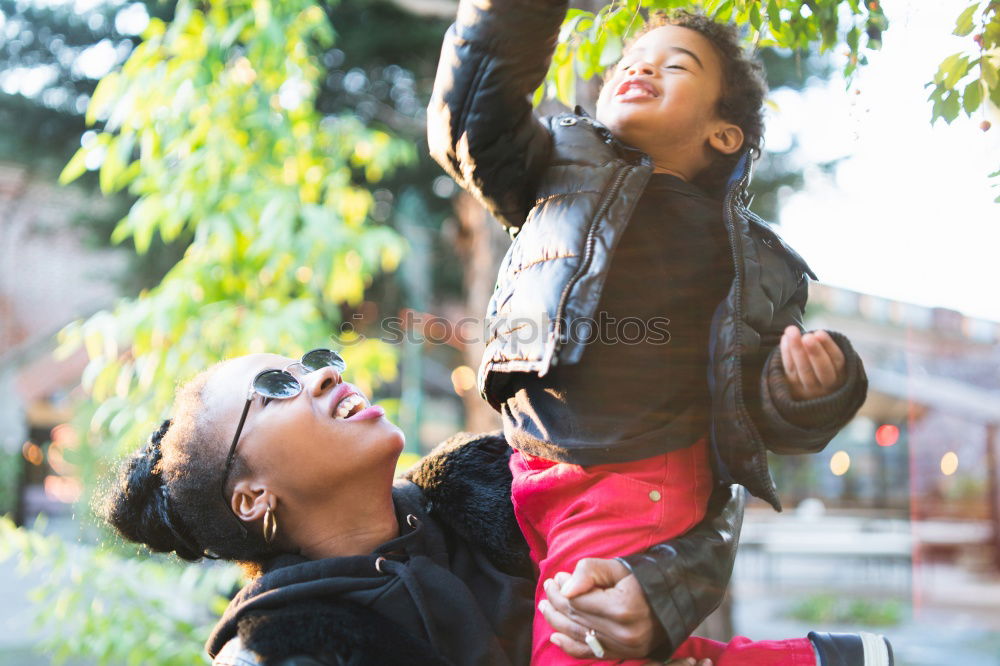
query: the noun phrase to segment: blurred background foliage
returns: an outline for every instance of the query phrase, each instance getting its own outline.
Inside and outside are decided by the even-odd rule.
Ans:
[[[65,454],[84,484],[83,508],[93,499],[112,464],[144,441],[152,425],[167,414],[175,385],[226,356],[271,349],[290,355],[324,344],[343,345],[355,384],[393,397],[401,393],[398,350],[344,326],[370,302],[389,315],[404,307],[428,307],[427,292],[439,300],[463,296],[463,267],[448,232],[454,189],[425,155],[423,113],[447,20],[414,16],[391,2],[352,0],[318,5],[310,0],[106,3],[76,11],[73,6],[0,0],[5,38],[0,43],[0,72],[43,68],[26,89],[0,92],[0,159],[14,160],[79,188],[104,192],[104,206],[78,213],[95,246],[120,245],[131,256],[127,269],[117,277],[124,297],[116,307],[70,325],[61,333],[62,353],[86,348],[88,401],[75,411],[79,444]],[[18,554],[25,566],[64,572],[38,590],[53,653],[108,663],[188,664],[204,659],[201,646],[209,626],[240,579],[231,566],[184,566],[102,537],[99,526],[84,526],[81,540],[101,547],[74,545],[0,521],[0,560]],[[708,0],[703,9],[742,25],[766,64],[771,88],[802,88],[809,78],[832,75],[831,50],[844,52],[848,78],[875,48],[889,23],[876,0]],[[624,0],[605,5],[581,2],[568,15],[548,78],[535,101],[587,102],[578,88],[616,60],[643,10],[688,5],[674,0]],[[958,16],[955,32],[969,37],[969,52],[947,60],[930,83],[933,116],[947,122],[997,96],[998,3],[981,0]],[[783,154],[770,153],[757,171],[755,209],[773,219],[780,185],[798,185],[802,176]],[[3,493],[15,466],[0,456],[0,514],[14,501]],[[407,249],[417,244],[436,261],[407,270]]]
[[[48,646],[55,662],[84,657],[102,664],[161,664],[165,666],[183,666],[206,661],[203,645],[208,633],[240,582],[239,569],[220,565],[188,566],[175,559],[134,557],[112,551],[73,544],[55,536],[44,536],[44,521],[33,530],[18,529],[8,518],[0,516],[0,560],[18,556],[21,574],[45,574],[45,582],[33,591],[34,599],[49,609],[38,616],[38,629],[57,638]]]

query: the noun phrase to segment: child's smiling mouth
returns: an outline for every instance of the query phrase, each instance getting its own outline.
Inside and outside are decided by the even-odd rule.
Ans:
[[[629,79],[621,84],[615,93],[615,97],[626,100],[648,98],[654,98],[659,96],[658,92],[653,85],[646,81],[641,79]]]

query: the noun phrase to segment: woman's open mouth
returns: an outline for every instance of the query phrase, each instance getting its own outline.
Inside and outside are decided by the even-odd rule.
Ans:
[[[367,406],[367,401],[360,395],[356,393],[350,393],[340,400],[334,408],[333,415],[333,419],[346,419],[358,413]]]
[[[332,417],[336,420],[349,420],[354,421],[378,418],[384,415],[384,409],[376,405],[370,405],[364,396],[358,393],[353,392],[349,392],[336,403],[332,411]]]

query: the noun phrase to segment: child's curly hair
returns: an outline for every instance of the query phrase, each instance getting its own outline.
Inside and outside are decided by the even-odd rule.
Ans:
[[[642,28],[633,36],[632,40],[654,29],[669,25],[684,27],[696,31],[712,43],[720,57],[722,68],[722,90],[716,109],[719,117],[740,127],[744,136],[743,149],[749,148],[754,159],[760,157],[764,134],[763,105],[768,91],[762,63],[743,49],[737,26],[731,23],[718,23],[703,14],[680,10],[652,13]],[[743,151],[730,155],[722,155],[696,179],[697,183],[709,192],[720,191]]]

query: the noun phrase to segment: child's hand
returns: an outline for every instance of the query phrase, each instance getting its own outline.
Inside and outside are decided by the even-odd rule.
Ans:
[[[801,334],[797,326],[789,325],[785,330],[780,341],[780,351],[786,378],[790,386],[792,399],[805,400],[827,396],[843,385],[846,379],[845,358],[838,345],[826,331],[822,330]]]

